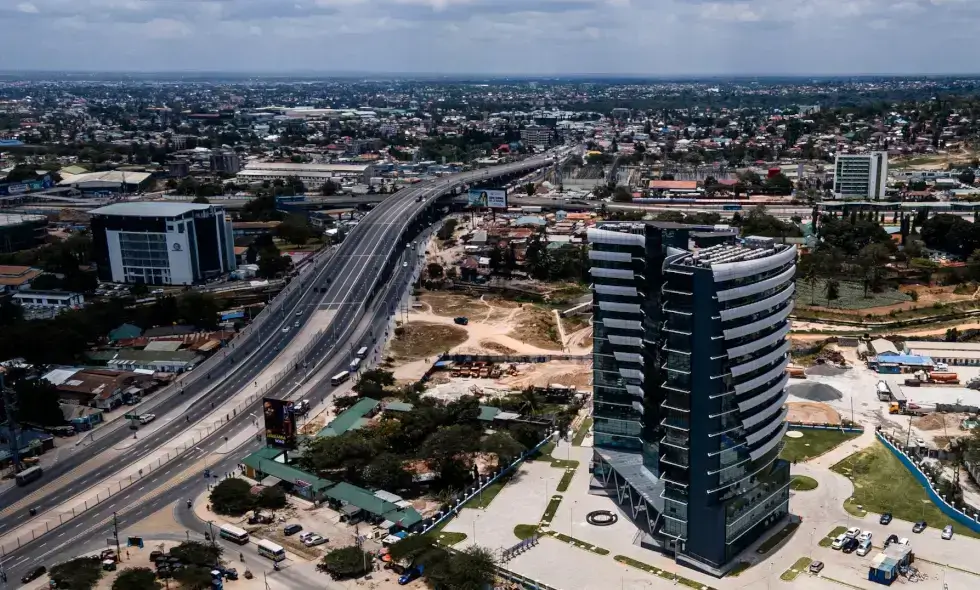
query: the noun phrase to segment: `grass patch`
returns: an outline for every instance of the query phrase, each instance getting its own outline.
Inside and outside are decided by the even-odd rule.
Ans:
[[[876,513],[891,512],[895,518],[911,522],[926,520],[930,527],[942,528],[947,525],[953,525],[957,533],[980,539],[979,534],[955,522],[940,511],[930,499],[920,484],[896,457],[878,440],[874,445],[852,455],[833,466],[831,470],[851,479],[854,486],[854,495],[845,502],[844,508],[852,514],[860,514],[859,505],[866,511]]]
[[[553,495],[541,519],[541,523],[550,524],[562,500],[562,496],[558,495]]]
[[[819,546],[824,547],[830,547],[832,544],[834,539],[841,534],[845,533],[847,531],[847,527],[843,526],[838,526],[829,532],[827,536],[821,539],[818,543]]]
[[[515,526],[514,531],[515,536],[521,540],[525,540],[538,534],[539,530],[538,525],[524,524],[519,524]]]
[[[573,437],[572,442],[573,446],[581,446],[592,427],[594,421],[592,417],[590,416],[584,419]]]
[[[846,511],[853,516],[861,518],[867,515],[868,511],[858,502],[852,497],[848,497],[844,502],[843,506]]]
[[[487,507],[512,477],[513,471],[505,475],[486,487],[482,493],[478,493],[472,498],[463,504],[462,508],[468,508],[483,509]]]
[[[565,492],[568,488],[575,473],[575,468],[566,469],[566,470],[559,483],[557,486],[557,492]]]
[[[517,325],[507,335],[518,340],[535,347],[548,350],[561,350],[562,346],[554,313],[549,309],[536,305],[524,305],[516,317]]]
[[[856,438],[860,434],[845,433],[838,430],[799,430],[804,435],[799,438],[784,437],[784,447],[779,457],[792,463],[802,461],[821,455],[851,439]]]
[[[606,549],[575,539],[567,535],[566,535],[552,531],[547,533],[548,535],[573,546],[592,552],[599,555],[608,555],[610,552]]]
[[[868,292],[869,297],[865,299],[863,285],[855,281],[839,281],[839,298],[829,302],[826,297],[826,285],[823,279],[814,281],[812,295],[809,280],[801,280],[797,282],[797,293],[796,302],[798,306],[807,306],[811,305],[849,310],[865,309],[902,303],[909,302],[910,298],[904,293],[889,286],[879,293]]]
[[[453,532],[440,532],[440,533],[433,536],[433,537],[438,544],[446,547],[454,545],[464,540],[468,537],[465,533]]]
[[[740,561],[735,567],[726,574],[726,576],[731,577],[737,577],[748,569],[753,565],[749,562],[745,561]]]
[[[818,486],[818,482],[814,479],[810,477],[801,475],[794,475],[791,480],[790,489],[796,491],[808,491],[816,489]]]
[[[811,558],[807,557],[800,557],[793,565],[790,569],[781,574],[780,579],[786,581],[794,581],[798,575],[806,570],[812,562]]]
[[[527,460],[532,461],[539,460],[551,462],[552,467],[563,469],[577,469],[580,464],[579,460],[572,460],[558,459],[551,456],[556,446],[555,441],[550,441],[546,443],[537,451],[528,456]]]
[[[390,344],[390,351],[392,355],[402,360],[417,360],[438,355],[468,340],[468,331],[460,327],[441,324],[422,322],[410,322],[395,328],[395,335]]]
[[[700,582],[684,578],[676,574],[622,555],[617,555],[612,559],[624,564],[641,570],[667,580],[673,581],[682,585],[700,590],[702,589],[709,590],[716,590],[716,589]]]
[[[790,522],[762,543],[757,550],[757,554],[765,554],[771,551],[786,539],[799,527],[799,523],[795,522]]]

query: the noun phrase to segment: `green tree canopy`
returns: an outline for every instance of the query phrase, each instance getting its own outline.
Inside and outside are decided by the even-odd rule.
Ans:
[[[207,590],[212,588],[211,566],[194,566],[183,567],[172,574],[174,579],[180,583],[182,588],[186,590]]]
[[[51,581],[55,583],[57,588],[68,588],[72,590],[90,590],[96,587],[103,574],[100,558],[94,556],[77,558],[56,565],[50,568],[49,573]]]
[[[209,497],[211,505],[214,511],[219,514],[239,516],[254,508],[256,504],[256,498],[251,492],[251,485],[243,479],[235,478],[228,478],[217,484],[212,490]]]
[[[285,492],[278,486],[274,486],[265,488],[258,494],[255,505],[260,508],[275,510],[285,508],[288,504]]]
[[[340,579],[359,576],[371,570],[373,557],[367,552],[356,546],[349,546],[332,550],[323,557],[317,568],[321,571],[332,575]]]
[[[463,551],[450,553],[447,558],[439,560],[425,569],[424,576],[432,587],[450,590],[483,590],[495,580],[495,565],[493,557],[490,551],[478,546],[472,546]]]
[[[112,584],[112,590],[160,590],[163,586],[157,581],[155,572],[149,568],[141,567],[122,570]]]
[[[314,231],[310,226],[305,216],[301,214],[289,214],[276,229],[278,237],[291,244],[302,245],[306,244],[314,235]]]
[[[527,449],[506,432],[501,431],[492,433],[483,440],[481,444],[482,451],[495,454],[498,458],[498,464],[502,466],[510,463],[519,457]]]
[[[205,543],[197,541],[184,541],[171,549],[170,555],[179,559],[182,563],[208,567],[212,566],[218,562],[223,551],[220,545]]]
[[[373,487],[393,492],[412,486],[412,476],[404,467],[404,459],[392,453],[381,453],[368,464],[363,473],[364,482]]]

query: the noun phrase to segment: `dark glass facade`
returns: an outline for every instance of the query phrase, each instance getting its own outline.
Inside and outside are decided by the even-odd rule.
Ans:
[[[788,316],[793,303],[796,250],[760,237],[736,241],[732,232],[693,226],[633,223],[603,225],[589,232],[594,314],[594,354],[595,484],[616,492],[616,499],[640,518],[632,519],[645,532],[645,544],[675,555],[679,561],[718,575],[728,569],[739,553],[788,513],[789,465],[778,457],[785,425]]]

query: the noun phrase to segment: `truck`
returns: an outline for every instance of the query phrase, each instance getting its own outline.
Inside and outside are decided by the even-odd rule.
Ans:
[[[454,321],[457,325],[461,325],[463,326],[468,325],[468,318],[464,316],[454,317]]]

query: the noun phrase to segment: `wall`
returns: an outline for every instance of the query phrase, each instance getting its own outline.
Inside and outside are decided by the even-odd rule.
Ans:
[[[927,477],[910,458],[893,443],[888,436],[879,432],[875,435],[903,464],[923,487],[932,502],[945,514],[957,522],[980,534],[980,523],[976,518],[964,513],[947,503],[936,491]]]

